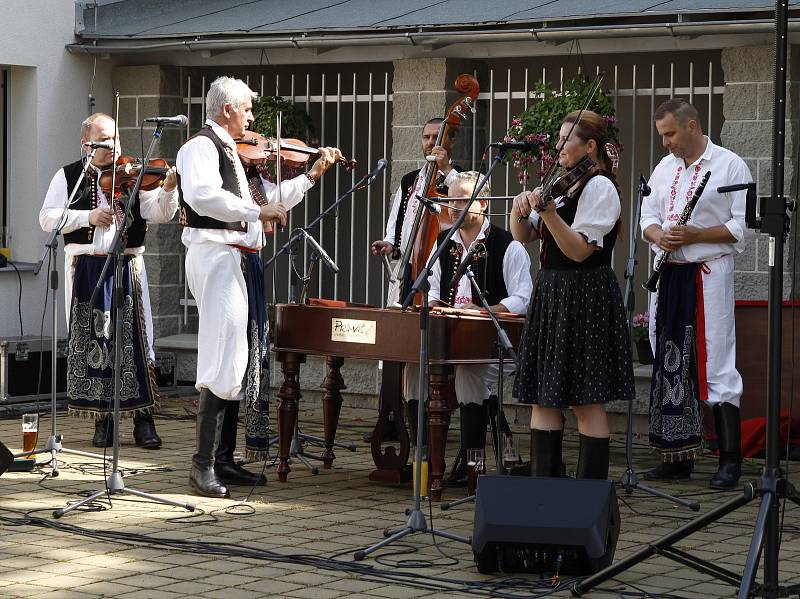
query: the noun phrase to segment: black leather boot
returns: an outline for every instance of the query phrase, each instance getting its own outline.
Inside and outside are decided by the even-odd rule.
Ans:
[[[694,463],[693,459],[674,462],[663,462],[658,466],[650,470],[643,475],[644,480],[688,480],[693,470]]]
[[[608,479],[610,441],[609,437],[600,438],[587,436],[579,433],[579,454],[576,477],[580,479]]]
[[[471,403],[460,406],[461,420],[461,445],[450,474],[444,484],[449,487],[467,487],[467,456],[470,449],[481,449],[485,452],[487,408],[486,403],[478,404]]]
[[[194,493],[203,496],[220,498],[229,496],[228,490],[223,483],[218,480],[213,467],[215,445],[218,439],[222,425],[226,402],[204,388],[201,392],[199,402],[196,427],[196,452],[192,458],[192,464],[189,481]]]
[[[236,447],[239,410],[240,401],[225,401],[224,416],[218,447],[215,455],[214,470],[217,477],[225,483],[230,485],[253,486],[261,486],[266,485],[266,477],[262,474],[253,474],[235,462],[234,453]]]
[[[716,489],[731,489],[737,486],[741,473],[741,434],[740,409],[735,405],[728,403],[720,403],[713,406],[716,430],[719,442],[719,467],[717,472],[710,481],[710,487]]]
[[[92,442],[93,446],[103,448],[113,446],[113,440],[114,423],[110,415],[95,421],[95,430]]]
[[[531,429],[531,475],[535,477],[558,477],[562,476],[562,448],[563,430],[548,431],[536,429]]]
[[[154,420],[151,414],[136,414],[134,417],[134,425],[133,434],[136,445],[146,449],[159,449],[162,445],[162,441],[156,431]]]

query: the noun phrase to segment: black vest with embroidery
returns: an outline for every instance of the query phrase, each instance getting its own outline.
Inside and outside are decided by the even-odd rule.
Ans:
[[[82,189],[78,191],[71,208],[79,210],[94,210],[97,206],[97,178],[95,170],[91,169],[82,183]],[[126,248],[134,248],[143,246],[147,229],[147,223],[141,216],[138,202],[131,208],[132,220],[126,232]],[[63,235],[65,244],[87,244],[92,243],[95,228],[94,224],[89,225]],[[68,193],[71,192],[78,180],[83,169],[83,162],[79,160],[63,167],[66,180]],[[126,198],[124,196],[119,200],[124,211]]]
[[[561,270],[588,270],[611,265],[612,254],[618,234],[619,220],[614,226],[603,238],[603,248],[593,252],[584,262],[577,262],[567,257],[560,249],[542,220],[540,220],[538,232],[542,241],[540,256],[540,264],[542,268]],[[585,189],[590,177],[573,195],[565,197],[563,205],[556,210],[567,225],[573,225],[580,197]],[[601,172],[592,176],[605,176]],[[588,196],[585,201],[593,201]]]
[[[508,293],[503,274],[503,266],[505,254],[513,239],[511,233],[503,229],[490,225],[482,242],[486,248],[485,254],[476,254],[470,267],[474,274],[479,287],[485,292],[490,306],[498,304],[504,299],[508,297]],[[439,257],[440,273],[441,271],[440,292],[441,298],[449,304],[453,306],[458,286],[458,281],[451,288],[444,288],[452,279],[461,262],[461,245],[451,239],[448,243],[448,248]],[[471,287],[472,303],[481,306],[480,296]],[[441,244],[448,230],[444,230],[437,239],[437,247]]]
[[[407,173],[401,178],[400,186],[402,195],[397,217],[395,224],[395,241],[394,245],[396,254],[395,258],[399,258],[402,231],[404,219],[407,209],[409,200],[414,188],[417,177],[422,169],[418,169]],[[446,195],[449,189],[444,184],[444,178],[440,174],[437,180],[437,192]],[[452,168],[458,172],[462,171],[461,167],[454,164]]]
[[[178,184],[180,208],[180,221],[183,226],[197,228],[229,230],[243,232],[247,232],[247,223],[243,221],[226,222],[207,216],[202,216],[195,212],[184,200],[181,183],[181,176],[178,174]],[[210,127],[206,126],[189,139],[201,136],[209,138],[217,149],[219,158],[219,172],[221,176],[223,189],[241,198],[242,193],[233,163],[233,158],[228,156],[228,148],[213,131]]]

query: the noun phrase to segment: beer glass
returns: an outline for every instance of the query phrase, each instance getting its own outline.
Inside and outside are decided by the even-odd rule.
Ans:
[[[35,450],[36,448],[38,432],[38,414],[23,414],[22,424],[23,444],[23,452],[27,452]]]

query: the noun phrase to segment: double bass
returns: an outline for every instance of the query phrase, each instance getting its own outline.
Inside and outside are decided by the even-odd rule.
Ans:
[[[389,298],[399,289],[402,289],[403,281],[414,281],[426,265],[427,260],[440,232],[440,217],[421,206],[416,213],[411,235],[401,259],[392,275],[390,283]],[[460,74],[456,80],[455,88],[462,96],[449,107],[439,130],[436,145],[440,146],[446,137],[454,135],[463,120],[467,119],[469,113],[474,113],[477,99],[480,89],[478,82],[471,74]],[[424,177],[423,196],[427,198],[443,197],[436,189],[438,167],[435,161],[428,161],[424,168]],[[413,305],[420,306],[423,300],[423,292],[416,292]]]

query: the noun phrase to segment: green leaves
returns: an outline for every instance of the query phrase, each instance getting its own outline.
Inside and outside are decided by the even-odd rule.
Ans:
[[[311,138],[316,134],[312,119],[301,106],[278,96],[262,96],[255,104],[253,108],[255,120],[250,129],[268,137],[276,137],[276,115],[282,111],[282,137],[287,137],[301,139],[312,145],[316,145]]]

